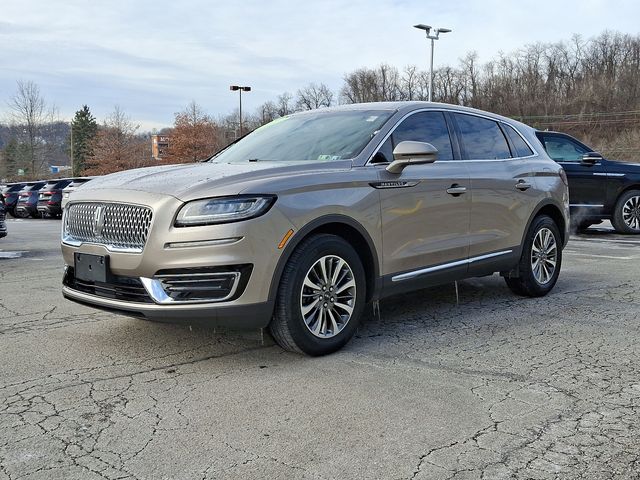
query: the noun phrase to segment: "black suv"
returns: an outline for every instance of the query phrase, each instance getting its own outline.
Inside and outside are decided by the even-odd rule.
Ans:
[[[61,205],[62,201],[63,189],[69,185],[72,181],[72,179],[58,179],[56,180],[51,180],[40,189],[38,202],[37,205],[37,211],[44,216],[55,217],[60,217],[62,214],[62,210]]]
[[[18,200],[15,209],[15,216],[22,218],[30,216],[33,218],[37,218],[41,216],[38,210],[39,191],[45,184],[44,180],[41,182],[30,182],[23,187],[19,194]]]
[[[585,229],[591,225],[600,223],[604,220],[610,220],[618,233],[633,234],[640,234],[640,164],[627,163],[605,159],[590,147],[567,134],[547,131],[537,131],[537,136],[545,148],[549,156],[562,165],[569,179],[569,191],[572,222],[578,229]]]
[[[9,213],[13,216],[16,217],[15,209],[18,199],[20,190],[26,185],[23,183],[14,183],[12,184],[7,184],[2,191],[2,195],[7,213]]]

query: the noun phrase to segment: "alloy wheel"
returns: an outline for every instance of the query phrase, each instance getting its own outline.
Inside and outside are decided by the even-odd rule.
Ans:
[[[353,272],[348,263],[340,257],[335,255],[326,255],[316,261],[306,274],[301,291],[300,304],[301,312],[306,326],[313,335],[320,338],[330,338],[335,336],[343,330],[351,318],[354,309],[356,298],[356,284]]]
[[[533,274],[537,282],[541,285],[547,284],[553,277],[556,269],[558,249],[555,236],[549,228],[542,228],[537,232],[532,244],[531,257],[531,265]]]
[[[625,202],[622,208],[622,216],[623,220],[628,227],[634,230],[640,230],[640,196],[632,196]]]

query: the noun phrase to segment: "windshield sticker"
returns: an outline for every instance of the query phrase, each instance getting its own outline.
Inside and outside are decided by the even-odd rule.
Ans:
[[[325,155],[319,155],[317,159],[317,160],[322,161],[334,161],[339,160],[343,157],[339,155],[329,155],[323,154]]]
[[[379,118],[379,116],[370,116],[364,121],[369,122],[373,122]]]

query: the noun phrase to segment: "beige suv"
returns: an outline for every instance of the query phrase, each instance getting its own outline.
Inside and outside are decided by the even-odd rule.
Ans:
[[[118,313],[163,321],[198,322],[244,328],[269,328],[277,342],[286,349],[319,356],[342,348],[356,331],[366,305],[385,296],[470,277],[501,273],[510,289],[520,295],[541,296],[552,290],[560,271],[563,248],[568,239],[569,212],[567,181],[562,168],[548,157],[530,127],[490,113],[445,104],[408,102],[352,105],[307,112],[279,118],[228,147],[207,162],[131,170],[96,179],[73,193],[64,211],[62,249],[66,266],[62,293],[69,299]]]

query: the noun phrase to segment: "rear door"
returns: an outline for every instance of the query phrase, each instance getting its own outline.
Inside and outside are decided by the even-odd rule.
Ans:
[[[388,275],[394,274],[394,283],[428,275],[432,278],[445,271],[467,270],[469,223],[471,193],[466,165],[453,159],[457,148],[452,142],[450,131],[443,111],[421,111],[412,114],[401,122],[382,146],[374,161],[380,162],[378,184],[374,186],[380,190],[383,246],[383,274]],[[398,143],[410,140],[430,143],[438,149],[438,160],[431,164],[407,166],[400,174],[392,174],[385,170],[386,165],[393,160],[392,151]],[[428,271],[416,272],[426,267]],[[406,275],[397,277],[401,272]]]
[[[535,186],[535,172],[531,172],[531,163],[520,157],[534,154],[515,130],[511,133],[524,145],[522,154],[511,150],[516,148],[510,145],[505,134],[511,134],[493,119],[471,114],[455,113],[451,115],[455,120],[465,162],[468,166],[472,191],[472,201],[470,221],[470,262],[474,265],[478,262],[489,261],[492,265],[500,261],[499,256],[507,260],[518,252],[529,219],[537,202],[537,190]]]
[[[605,164],[600,161],[592,165],[582,164],[583,155],[593,150],[569,136],[553,132],[537,132],[537,135],[551,158],[563,166],[569,180],[569,191],[571,208],[589,208],[600,209],[605,205],[607,194],[607,173]]]

